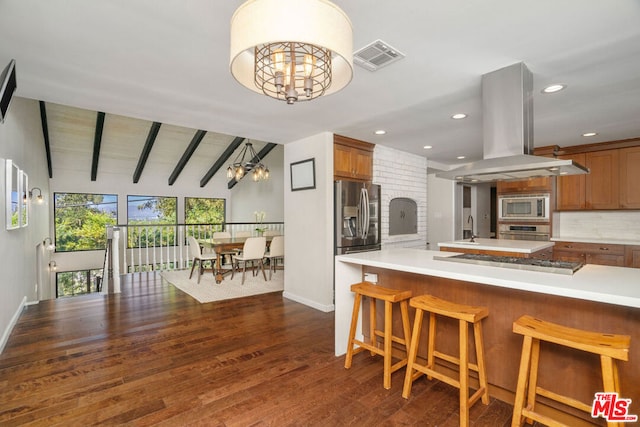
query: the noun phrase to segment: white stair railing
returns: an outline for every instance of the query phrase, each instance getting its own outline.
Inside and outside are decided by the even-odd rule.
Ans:
[[[111,267],[105,269],[103,280],[103,293],[108,292],[107,284],[110,277],[113,284],[112,292],[120,292],[120,274],[184,269],[190,267],[192,261],[189,255],[186,237],[192,235],[198,239],[210,239],[215,231],[229,230],[233,235],[240,231],[249,231],[253,235],[257,235],[256,228],[271,230],[284,235],[284,223],[268,223],[264,224],[250,223],[225,223],[227,224],[169,225],[126,225],[110,226],[107,231],[107,235],[113,240],[107,255],[108,261],[104,263]]]

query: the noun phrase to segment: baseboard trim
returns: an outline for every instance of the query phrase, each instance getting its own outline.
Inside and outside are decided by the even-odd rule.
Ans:
[[[0,354],[2,353],[10,335],[21,314],[23,310],[26,305],[27,297],[25,296],[22,300],[18,308],[12,317],[3,334],[0,340]]]
[[[283,297],[288,299],[308,306],[323,312],[330,312],[335,311],[335,307],[333,304],[329,305],[318,304],[317,302],[308,299],[291,293],[292,292],[284,291],[283,293]]]

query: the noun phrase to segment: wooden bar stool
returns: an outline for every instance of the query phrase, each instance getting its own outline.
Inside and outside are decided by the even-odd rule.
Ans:
[[[410,394],[413,381],[425,373],[428,379],[435,378],[460,389],[460,425],[465,427],[469,425],[468,410],[480,397],[485,405],[489,403],[488,387],[486,375],[484,359],[482,326],[481,321],[488,316],[488,309],[484,307],[469,306],[446,301],[430,295],[416,296],[410,300],[410,306],[416,309],[408,362],[403,391],[403,397],[408,399]],[[435,350],[436,334],[436,315],[452,318],[459,320],[459,358]],[[426,366],[416,361],[424,311],[430,313],[427,356]],[[435,361],[436,357],[459,366],[459,377],[456,379],[435,370]],[[476,364],[470,363],[468,355],[468,324],[473,324],[474,337],[476,354]],[[478,372],[479,389],[469,398],[469,369]]]
[[[408,313],[408,301],[412,294],[410,290],[400,290],[387,288],[367,282],[362,282],[351,286],[351,291],[355,293],[355,298],[349,335],[348,347],[345,362],[345,368],[351,368],[353,355],[368,349],[372,355],[377,354],[384,357],[384,388],[388,390],[391,386],[391,373],[407,365],[406,356],[392,366],[392,342],[396,342],[405,346],[407,355],[409,350],[410,325]],[[369,297],[370,305],[370,338],[368,343],[355,339],[357,325],[361,302],[363,296]],[[394,336],[392,332],[392,311],[393,303],[400,303],[403,328],[403,338]],[[376,326],[376,300],[384,300],[384,330],[378,330]],[[383,337],[383,349],[379,348],[377,344],[377,336]]]
[[[540,340],[600,355],[604,392],[616,392],[620,395],[620,387],[617,366],[614,359],[628,361],[628,354],[630,346],[630,336],[622,335],[605,334],[581,330],[559,325],[524,315],[513,323],[513,332],[524,335],[523,345],[515,398],[512,426],[521,426],[525,417],[529,420],[534,420],[550,426],[562,426],[565,425],[545,415],[535,412],[535,406],[536,394],[586,412],[591,414],[592,406],[572,398],[558,394],[537,386]],[[609,427],[618,423],[608,423]]]

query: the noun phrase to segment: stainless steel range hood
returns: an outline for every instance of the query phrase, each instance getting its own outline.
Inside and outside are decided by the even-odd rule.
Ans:
[[[582,174],[589,173],[588,169],[572,161],[533,155],[533,76],[524,63],[518,63],[482,76],[483,134],[483,159],[449,171],[436,173],[437,177],[472,183],[523,179],[531,177]]]

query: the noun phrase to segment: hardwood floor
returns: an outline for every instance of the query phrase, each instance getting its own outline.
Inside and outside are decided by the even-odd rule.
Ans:
[[[286,299],[276,293],[217,303],[201,304],[162,280],[159,275],[142,273],[125,281],[122,294],[109,296],[91,295],[42,302],[26,308],[18,321],[0,358],[0,425],[90,425],[94,424],[242,426],[251,425],[389,425],[458,426],[458,390],[439,382],[420,379],[413,386],[411,398],[406,400],[401,397],[404,370],[393,374],[391,391],[382,387],[382,359],[363,352],[355,356],[352,369],[344,369],[344,356],[336,358],[333,353],[333,313],[324,313]],[[492,398],[490,405],[475,404],[470,413],[473,426],[501,426],[510,424],[512,407]]]

